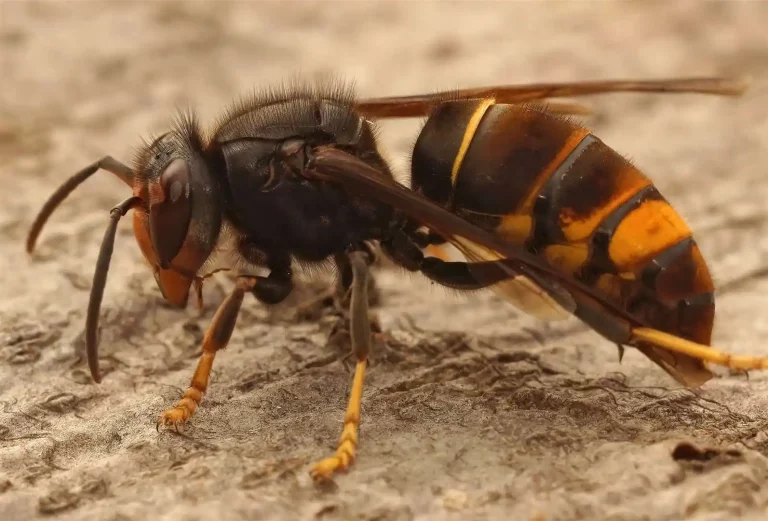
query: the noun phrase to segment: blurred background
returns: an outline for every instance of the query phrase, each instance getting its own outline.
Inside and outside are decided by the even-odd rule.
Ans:
[[[309,79],[334,75],[354,82],[361,97],[400,95],[490,84],[721,75],[750,76],[753,88],[740,99],[695,96],[620,94],[582,99],[596,112],[585,120],[602,139],[646,171],[694,229],[719,285],[716,342],[731,351],[768,354],[766,309],[768,164],[768,2],[422,1],[45,1],[0,1],[0,321],[0,398],[7,407],[0,412],[0,518],[16,520],[56,513],[63,519],[244,519],[248,518],[483,519],[730,519],[765,509],[767,464],[761,412],[768,406],[768,387],[760,375],[712,382],[705,396],[731,408],[709,407],[680,391],[640,355],[630,352],[619,366],[614,347],[577,328],[542,325],[500,305],[493,297],[473,296],[466,301],[442,293],[417,279],[404,286],[402,275],[382,276],[384,325],[405,345],[432,353],[415,363],[386,362],[369,377],[362,431],[361,459],[336,493],[317,493],[305,480],[309,464],[334,446],[341,424],[349,377],[339,364],[310,364],[318,353],[328,355],[324,333],[311,323],[270,325],[252,302],[227,351],[217,358],[211,390],[188,439],[154,432],[155,416],[174,401],[191,374],[202,334],[223,294],[213,290],[203,316],[163,308],[126,223],[122,223],[106,293],[102,350],[114,372],[98,387],[83,378],[82,330],[92,271],[109,209],[127,195],[121,183],[107,175],[96,175],[67,200],[45,230],[34,262],[22,251],[25,233],[39,206],[66,176],[107,153],[129,161],[142,136],[165,130],[178,108],[193,107],[203,122],[212,122],[238,96],[297,77]],[[681,437],[745,445],[755,450],[743,461],[696,481],[670,461],[669,443]],[[407,175],[409,154],[421,122],[411,120],[381,123],[381,147],[401,178]],[[486,359],[509,349],[531,352],[492,376]],[[44,407],[51,396],[67,395],[70,406]],[[466,346],[443,337],[470,331]],[[661,389],[650,398],[635,390],[643,385]],[[599,378],[622,373],[609,387]],[[422,330],[403,326],[406,317]]]

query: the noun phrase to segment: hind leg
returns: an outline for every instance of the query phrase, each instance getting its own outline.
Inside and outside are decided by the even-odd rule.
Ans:
[[[467,262],[449,262],[437,257],[425,256],[421,249],[430,245],[439,244],[441,239],[416,232],[397,232],[391,240],[382,243],[382,249],[396,264],[412,272],[418,272],[435,282],[443,286],[459,290],[475,290],[489,287],[507,279],[511,276],[498,265],[497,261],[479,262],[473,263],[471,267]]]

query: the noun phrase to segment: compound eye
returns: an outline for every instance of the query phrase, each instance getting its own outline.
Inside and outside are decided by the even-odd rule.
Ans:
[[[159,181],[160,197],[150,204],[149,220],[151,240],[161,268],[167,269],[172,259],[177,256],[185,240],[191,219],[192,205],[189,166],[184,159],[176,159],[167,166],[161,175]]]

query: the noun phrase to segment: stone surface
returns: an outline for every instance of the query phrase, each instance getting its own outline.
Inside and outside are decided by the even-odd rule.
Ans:
[[[126,196],[124,186],[107,175],[97,175],[69,198],[46,229],[32,260],[22,249],[26,231],[40,205],[64,177],[106,153],[129,160],[142,135],[163,130],[179,106],[194,105],[203,121],[212,121],[231,100],[255,86],[273,85],[298,73],[310,78],[330,72],[354,80],[361,95],[391,95],[486,84],[595,79],[742,74],[753,77],[753,87],[742,99],[626,94],[584,99],[597,112],[586,120],[601,138],[645,169],[693,227],[719,286],[715,344],[733,352],[767,355],[768,177],[768,44],[768,4],[761,2],[608,3],[604,2],[379,3],[195,2],[0,2],[0,284],[0,519],[124,520],[361,519],[385,521],[435,519],[562,520],[763,520],[768,513],[767,375],[722,375],[697,392],[681,389],[653,364],[631,349],[619,365],[615,348],[573,321],[543,325],[484,293],[463,298],[434,288],[418,277],[382,271],[380,319],[390,338],[369,372],[363,408],[360,455],[352,473],[338,477],[335,487],[314,488],[307,474],[312,463],[332,450],[340,431],[350,375],[337,360],[343,352],[326,342],[328,321],[293,321],[288,313],[269,313],[249,298],[229,348],[217,358],[209,395],[184,435],[155,431],[156,416],[179,397],[192,373],[202,336],[229,282],[224,278],[206,287],[203,313],[165,307],[133,240],[128,222],[121,224],[103,307],[101,354],[106,377],[101,385],[91,383],[84,361],[83,323],[93,269],[109,208]],[[387,156],[402,176],[420,123],[405,121],[381,124],[381,140]],[[693,449],[674,449],[682,441],[719,451],[702,455]]]

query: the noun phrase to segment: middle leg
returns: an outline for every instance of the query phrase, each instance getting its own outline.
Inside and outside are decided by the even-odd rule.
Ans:
[[[334,282],[307,300],[298,304],[294,309],[297,317],[304,320],[316,320],[323,316],[335,317],[336,319],[328,335],[328,341],[343,348],[347,349],[350,329],[350,306],[351,290],[353,282],[353,270],[348,253],[335,254],[333,258],[336,277]],[[375,278],[369,269],[367,276],[367,299],[369,310],[369,318],[373,334],[382,333],[378,318],[370,308],[379,305],[380,297]],[[364,243],[355,248],[361,251],[367,253],[366,262],[369,267],[375,264],[377,254],[371,245]]]
[[[371,327],[368,315],[368,253],[361,251],[355,251],[349,254],[349,258],[352,274],[350,308],[350,336],[354,355],[358,358],[347,409],[345,414],[343,431],[338,443],[338,448],[333,456],[323,459],[314,466],[310,473],[313,479],[320,481],[329,479],[337,472],[346,470],[355,458],[357,449],[363,387],[366,368],[371,349]]]
[[[350,255],[340,254],[334,257],[338,277],[332,290],[334,311],[338,315],[338,319],[329,333],[329,342],[335,342],[341,340],[340,347],[348,347],[346,340],[350,339],[351,327],[351,303],[352,289],[354,282],[354,272]],[[374,335],[380,334],[382,330],[377,316],[370,308],[379,304],[380,298],[373,274],[368,269],[366,273],[367,284],[365,289],[366,297],[368,318],[371,330]],[[365,244],[360,246],[360,253],[367,253],[365,261],[368,268],[375,263],[376,255],[373,249],[370,245]]]

